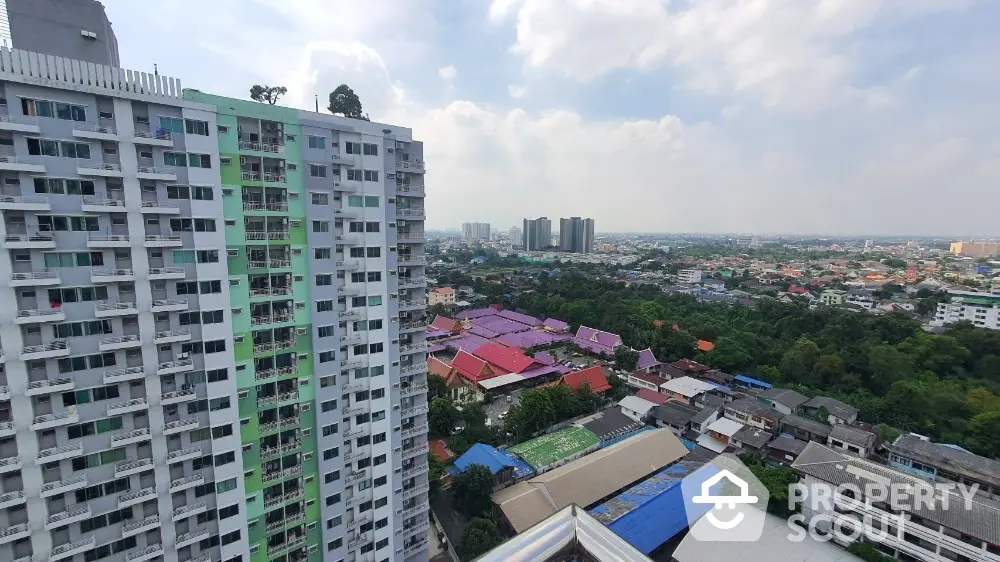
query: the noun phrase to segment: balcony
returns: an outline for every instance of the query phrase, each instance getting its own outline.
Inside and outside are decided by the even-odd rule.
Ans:
[[[114,303],[103,302],[95,305],[95,317],[100,318],[118,317],[138,314],[138,307],[136,302],[112,302]]]
[[[15,316],[14,323],[19,325],[30,324],[35,324],[49,322],[60,322],[66,319],[65,312],[60,308],[48,308],[50,309],[19,310]]]
[[[200,420],[193,418],[189,418],[187,419],[166,423],[163,428],[163,434],[168,435],[180,433],[186,431],[192,431],[200,428]]]
[[[350,509],[364,502],[372,499],[372,489],[368,488],[367,490],[355,493],[354,495],[345,502],[346,508]]]
[[[260,455],[262,459],[282,455],[301,448],[301,440],[296,440],[279,445],[275,447],[267,447],[269,448],[261,447],[260,450]]]
[[[120,164],[106,163],[82,163],[77,165],[77,172],[79,175],[93,177],[113,177],[122,178],[124,175]]]
[[[404,439],[428,433],[428,426],[425,422],[420,424],[416,424],[407,428],[403,429],[401,432],[401,437]]]
[[[419,160],[407,161],[400,160],[396,162],[396,169],[412,173],[425,173],[425,163]]]
[[[265,498],[264,503],[265,510],[283,503],[300,499],[304,497],[304,493],[302,489],[299,489],[282,495]]]
[[[416,384],[406,385],[401,387],[400,392],[400,397],[407,397],[422,393],[426,393],[429,389],[425,383],[418,383]]]
[[[75,381],[70,378],[60,378],[49,380],[33,381],[29,382],[25,391],[25,396],[37,396],[47,394],[61,393],[75,389]]]
[[[341,345],[351,345],[363,343],[367,341],[367,336],[362,333],[357,333],[349,334],[345,333],[340,339]]]
[[[399,325],[399,333],[411,333],[418,332],[426,330],[426,326],[425,322],[404,322]]]
[[[161,405],[171,405],[189,401],[197,398],[196,391],[193,389],[181,389],[183,390],[168,392],[161,394]]]
[[[171,464],[185,461],[200,457],[202,454],[202,450],[198,447],[192,447],[194,448],[189,448],[172,451],[167,454],[164,459],[167,464]]]
[[[410,354],[426,352],[427,348],[426,343],[414,343],[410,344],[400,345],[400,354]]]
[[[427,286],[426,278],[421,276],[417,276],[419,277],[401,278],[399,279],[398,286],[399,289],[422,288]]]
[[[298,426],[300,423],[300,417],[297,415],[291,417],[281,418],[273,422],[264,422],[259,424],[258,429],[259,433],[266,433],[279,429],[277,428],[285,427]]]
[[[119,447],[131,444],[134,444],[152,440],[151,431],[147,428],[142,428],[140,429],[112,434],[111,439],[112,446]]]
[[[169,489],[170,493],[173,493],[181,491],[203,484],[205,480],[203,474],[197,474],[172,480],[170,483]]]
[[[9,285],[12,287],[41,286],[50,286],[62,284],[59,274],[53,271],[35,271],[24,273],[14,273],[10,275]]]
[[[84,197],[81,208],[82,212],[103,213],[122,213],[126,212],[124,200],[116,199],[99,198],[91,197]]]
[[[14,121],[11,115],[0,115],[0,130],[5,131],[17,132],[33,134],[40,134],[40,128],[37,117],[31,116],[22,116],[18,115],[18,121]]]
[[[146,398],[137,398],[133,399],[111,403],[107,407],[107,416],[113,416],[134,412],[148,410],[148,402]]]
[[[22,464],[20,457],[16,456],[0,458],[0,474],[21,470]]]
[[[305,545],[307,541],[307,535],[303,535],[298,537],[290,539],[283,543],[267,547],[267,553],[269,557],[276,556],[289,550]]]
[[[409,301],[399,301],[399,312],[408,311],[426,308],[427,306],[426,302],[422,300],[413,300]]]
[[[428,411],[427,405],[419,405],[401,409],[401,417],[411,417],[422,414],[426,414]]]
[[[39,160],[33,160],[7,156],[0,156],[0,170],[7,171],[35,173],[46,173],[46,166]]]
[[[345,319],[360,318],[362,315],[362,309],[352,309],[338,312],[338,319]]]
[[[128,460],[120,462],[115,465],[114,473],[116,478],[120,478],[154,469],[154,461],[150,458],[144,458],[146,459]]]
[[[284,144],[274,143],[264,143],[256,141],[249,141],[245,136],[239,140],[238,148],[242,151],[263,152],[274,154],[283,154],[285,149]]]
[[[427,498],[418,498],[413,506],[405,509],[401,512],[400,517],[405,520],[417,515],[426,513],[429,509],[428,501]]]
[[[207,502],[202,501],[192,504],[185,505],[174,509],[172,513],[172,519],[174,522],[203,513],[208,510]]]
[[[342,407],[342,414],[345,416],[353,415],[367,411],[369,407],[367,402],[351,405],[346,405]]]
[[[11,437],[16,435],[16,429],[12,422],[0,422],[0,437]]]
[[[264,173],[262,176],[263,182],[268,183],[277,183],[284,184],[288,181],[284,174]]]
[[[23,491],[16,491],[14,492],[0,494],[0,509],[4,509],[20,505],[24,505],[26,501]]]
[[[179,205],[175,203],[171,203],[156,201],[141,201],[140,212],[144,214],[165,215],[180,215],[180,210]]]
[[[136,176],[139,179],[155,180],[160,181],[177,181],[177,174],[175,168],[160,168],[156,167],[138,166]]]
[[[10,388],[5,385],[0,386],[0,401],[8,401],[11,399],[11,395]]]
[[[168,147],[173,147],[172,133],[159,129],[155,131],[134,131],[133,136],[133,143],[141,145]]]
[[[335,235],[335,242],[338,244],[350,246],[357,245],[360,241],[359,237],[355,236],[345,235]]]
[[[270,342],[259,343],[253,345],[253,353],[264,353],[278,350],[289,349],[295,346],[295,339],[288,339],[286,340],[282,340]]]
[[[137,491],[119,495],[117,501],[119,509],[143,503],[147,501],[154,501],[158,496],[155,487],[149,487]]]
[[[261,182],[261,176],[260,172],[251,171],[247,171],[243,170],[245,171],[241,171],[241,181]]]
[[[150,280],[167,280],[184,279],[186,275],[185,269],[180,267],[167,267],[163,268],[151,268],[148,270],[147,277]]]
[[[254,288],[250,289],[250,297],[283,296],[291,295],[294,290],[290,287],[264,287],[262,288]]]
[[[128,235],[105,235],[89,234],[87,240],[87,247],[94,249],[103,249],[126,248],[130,248],[130,240]]]
[[[405,459],[414,457],[420,455],[426,454],[428,451],[428,446],[426,442],[425,443],[411,447],[403,450],[403,458]]]
[[[354,483],[366,477],[369,473],[363,469],[348,474],[345,478],[345,482],[349,484]]]
[[[300,396],[299,391],[294,391],[282,393],[273,396],[259,397],[257,401],[258,408],[292,400],[298,400]]]
[[[194,544],[196,542],[209,537],[211,533],[208,529],[201,529],[203,530],[193,531],[176,536],[174,548],[177,549]]]
[[[77,554],[81,554],[96,547],[96,538],[92,535],[81,540],[56,546],[51,549],[48,560],[51,562],[56,562],[64,559],[71,558]]]
[[[372,539],[372,535],[369,533],[365,533],[355,537],[355,538],[348,542],[348,549],[353,550],[361,546],[369,543]]]
[[[334,214],[335,218],[348,219],[353,219],[359,217],[359,211],[355,210],[351,208],[341,208],[334,210]]]
[[[286,312],[282,313],[278,313],[267,315],[267,314],[251,316],[251,325],[257,325],[290,322],[293,320],[293,314]]]
[[[425,220],[425,209],[416,209],[412,208],[408,209],[403,209],[397,208],[396,213],[396,217],[400,219],[409,220]]]
[[[410,365],[405,366],[400,369],[400,375],[406,375],[423,373],[427,371],[427,366],[426,362],[418,362],[418,363]]]
[[[366,390],[370,388],[370,382],[366,379],[362,379],[364,380],[354,382],[343,386],[343,393],[349,393],[354,392],[362,390]]]
[[[346,271],[352,271],[358,269],[360,265],[357,260],[350,260],[348,261],[340,261],[336,262],[336,269]]]
[[[117,132],[114,127],[103,126],[95,124],[77,122],[73,124],[72,135],[76,137],[102,141],[118,142],[118,137]]]
[[[399,196],[420,198],[421,197],[425,197],[425,190],[423,186],[412,186],[408,184],[396,184],[396,194]]]
[[[249,200],[243,202],[243,207],[244,211],[253,212],[288,212],[288,205],[287,201],[280,201],[266,202]]]
[[[426,463],[422,463],[403,470],[402,475],[403,478],[410,478],[428,472],[430,466]]]
[[[181,360],[178,360],[160,363],[157,366],[157,375],[161,376],[191,371],[193,370],[193,361],[188,359]]]
[[[156,544],[140,549],[132,550],[127,552],[125,558],[126,562],[144,562],[161,556],[165,553],[162,544]]]
[[[19,540],[27,538],[32,534],[27,524],[19,524],[17,525],[13,525],[0,529],[0,545],[10,543]],[[53,549],[53,557],[55,554],[55,549]],[[56,558],[51,558],[52,560],[56,560]]]
[[[144,378],[145,376],[144,368],[141,366],[135,366],[121,369],[109,370],[103,372],[103,380],[104,384],[115,384]]]
[[[87,486],[87,480],[85,476],[81,475],[80,476],[70,477],[65,479],[44,484],[40,489],[40,496],[44,498],[55,496],[83,488]]]
[[[30,426],[32,430],[38,431],[78,423],[80,419],[75,407],[71,406],[65,412],[50,414],[39,415],[34,417]]]
[[[372,516],[370,511],[361,514],[353,520],[347,523],[347,530],[353,530],[362,525],[372,520]]]
[[[424,233],[417,233],[401,232],[397,234],[397,244],[423,244],[426,240]]]
[[[50,463],[77,457],[83,454],[83,443],[76,443],[70,445],[60,446],[42,450],[38,452],[37,459],[39,463]]]
[[[8,234],[5,238],[5,247],[8,249],[54,249],[56,246],[56,241],[51,233],[46,232],[44,233],[17,235]]]
[[[90,274],[92,282],[96,284],[104,283],[133,282],[136,280],[135,274],[132,269],[92,269]]]
[[[91,517],[92,513],[89,504],[82,507],[75,507],[66,511],[53,514],[47,517],[44,528],[49,531],[67,526]]]
[[[278,530],[288,527],[300,524],[305,522],[305,514],[301,512],[297,514],[288,516],[280,520],[267,524],[265,528],[267,533],[272,533]]]
[[[341,182],[335,181],[332,186],[334,192],[352,193],[356,193],[358,189],[356,182]]]
[[[427,541],[426,536],[404,547],[404,551],[403,553],[405,557],[413,556],[427,549]]]
[[[398,258],[397,265],[401,267],[418,267],[427,265],[426,258],[422,255],[400,255]]]
[[[300,475],[302,472],[302,465],[298,465],[281,470],[263,473],[262,474],[262,483],[268,483],[286,479],[289,478]]]
[[[121,533],[123,537],[134,536],[160,527],[160,519],[156,514],[137,521],[132,521],[122,525]]]
[[[365,445],[358,447],[352,451],[344,453],[344,458],[345,462],[352,462],[361,458],[371,456],[371,452],[372,451],[368,450],[369,445]]]
[[[161,299],[152,301],[151,308],[151,312],[155,313],[164,312],[186,311],[188,308],[188,299],[184,298],[174,298],[172,299]]]
[[[189,329],[180,329],[176,330],[161,331],[154,333],[153,341],[156,345],[190,341],[192,336]]]
[[[44,195],[26,196],[14,196],[2,195],[0,198],[0,210],[37,211],[51,211],[51,205],[48,196]]]
[[[167,247],[183,247],[183,241],[180,235],[146,235],[144,239],[144,243],[146,247],[164,248]]]
[[[341,165],[353,165],[355,161],[354,155],[349,155],[333,154],[331,159],[334,164]]]
[[[402,492],[402,499],[405,500],[423,494],[424,496],[428,492],[429,488],[428,484],[421,484],[408,488],[404,488]]]
[[[142,347],[142,343],[140,337],[137,335],[129,335],[125,336],[114,336],[103,338],[99,341],[99,350],[103,352]]]

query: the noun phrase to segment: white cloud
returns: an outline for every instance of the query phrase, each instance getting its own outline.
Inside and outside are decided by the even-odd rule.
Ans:
[[[457,69],[453,66],[449,65],[438,69],[438,73],[439,77],[446,81],[450,81],[454,80],[457,75]]]
[[[508,92],[511,97],[515,99],[519,99],[523,97],[527,92],[527,86],[523,85],[508,85]]]

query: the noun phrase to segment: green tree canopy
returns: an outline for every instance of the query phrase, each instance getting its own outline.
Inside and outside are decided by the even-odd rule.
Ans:
[[[459,413],[454,404],[449,399],[440,397],[432,400],[428,409],[428,427],[430,435],[437,438],[450,436],[459,418]]]
[[[496,525],[492,520],[481,517],[474,517],[469,523],[458,545],[457,552],[460,558],[466,562],[470,561],[493,549],[501,543],[502,539]]]
[[[278,99],[282,96],[287,93],[287,88],[283,86],[272,86],[255,84],[250,89],[250,99],[254,101],[275,105]]]
[[[453,476],[451,489],[454,495],[456,507],[468,517],[475,517],[489,512],[492,504],[491,496],[493,492],[494,482],[493,474],[488,467],[478,464],[472,464],[463,471]]]
[[[363,111],[362,103],[359,97],[350,87],[345,84],[341,84],[329,94],[329,101],[328,110],[334,114],[339,114],[349,118],[364,120],[370,120],[367,115]]]

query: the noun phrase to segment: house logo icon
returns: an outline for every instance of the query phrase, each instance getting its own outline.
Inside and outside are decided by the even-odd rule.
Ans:
[[[722,455],[685,477],[681,484],[685,502],[685,509],[691,536],[700,541],[713,542],[750,542],[758,540],[763,532],[766,515],[766,508],[769,497],[767,490],[751,471],[733,455]]]

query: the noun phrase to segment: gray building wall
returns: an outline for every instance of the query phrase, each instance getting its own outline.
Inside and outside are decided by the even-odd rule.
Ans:
[[[112,66],[120,66],[117,41],[102,4],[96,0],[6,0],[7,13],[13,45],[7,47],[31,51]],[[97,37],[85,36],[81,32],[93,33]]]
[[[573,217],[560,219],[560,250],[575,253],[591,253],[594,241],[594,223],[593,219],[583,219],[580,217]]]

